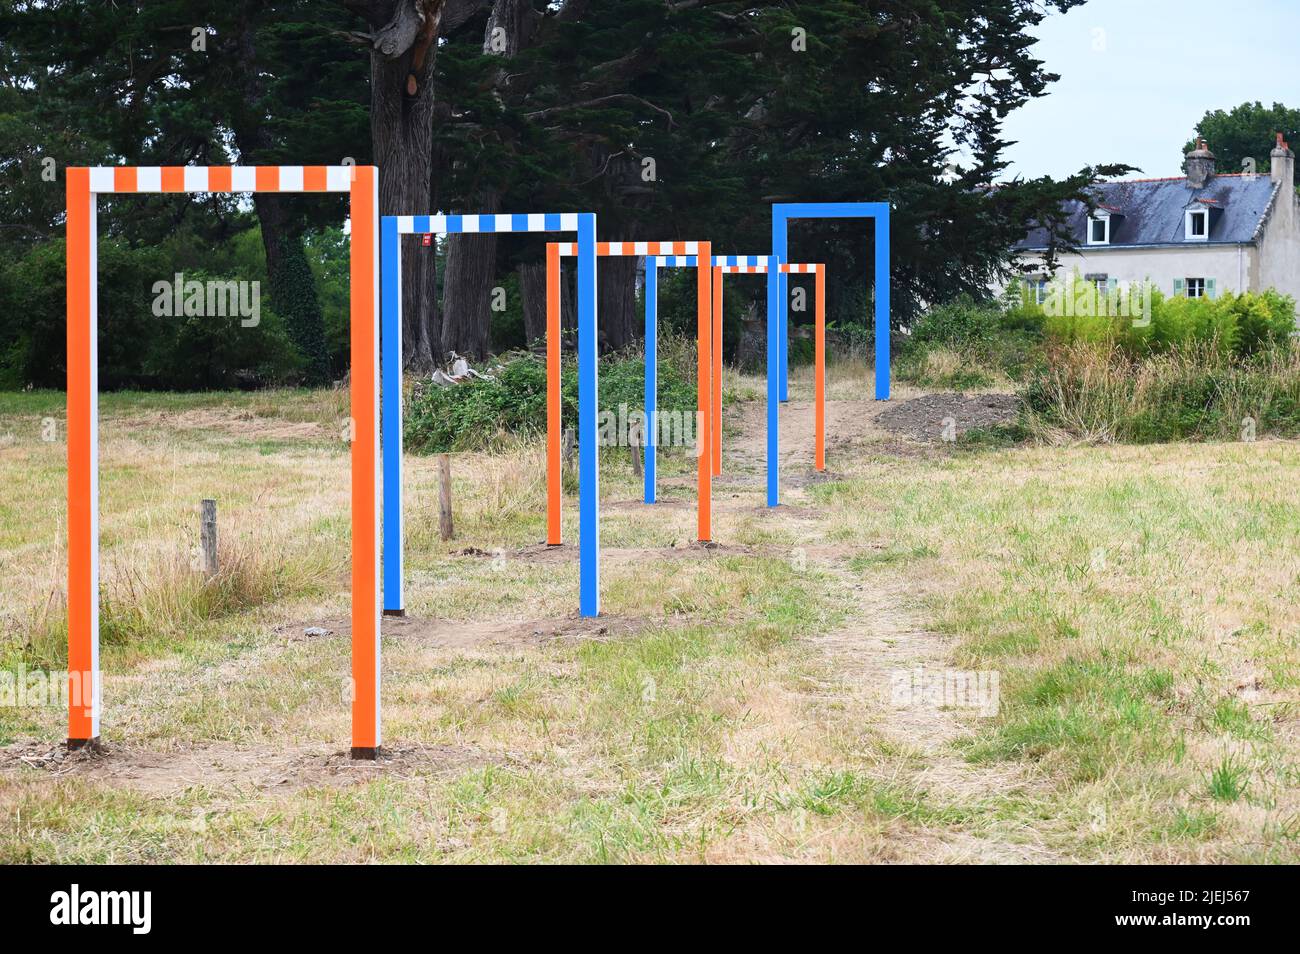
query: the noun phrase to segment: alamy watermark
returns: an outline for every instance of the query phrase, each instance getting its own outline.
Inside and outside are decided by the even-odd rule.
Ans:
[[[891,703],[896,708],[954,709],[973,709],[982,717],[994,717],[1000,709],[1000,673],[996,671],[966,671],[947,669],[926,670],[923,666],[911,669],[890,671]]]
[[[172,281],[160,280],[151,287],[155,296],[152,306],[153,314],[158,317],[241,317],[241,327],[256,327],[260,322],[260,281],[214,280],[185,280],[184,272],[177,272]]]
[[[640,409],[630,409],[628,404],[622,402],[616,410],[600,410],[597,416],[598,440],[602,447],[627,446],[647,446],[650,442],[646,436],[654,436],[654,447],[690,447],[697,456],[700,452],[699,438],[702,431],[702,416],[700,412],[656,411],[653,430],[649,427],[646,413]]]
[[[1145,327],[1150,325],[1155,284],[1147,281],[1113,282],[1104,279],[1080,278],[1071,273],[1062,279],[1055,279],[1044,284],[1040,290],[1031,285],[1025,293],[1032,297],[1037,291],[1041,299],[1039,303],[1045,315],[1055,317],[1115,317],[1131,319],[1134,327]]]
[[[21,663],[11,670],[0,670],[0,707],[11,708],[40,707],[79,708],[88,713],[94,708],[95,697],[100,697],[102,693],[101,681],[94,678],[94,673],[89,671],[74,671],[30,669]]]

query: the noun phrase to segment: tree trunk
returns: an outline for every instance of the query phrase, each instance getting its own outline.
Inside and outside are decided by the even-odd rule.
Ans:
[[[635,286],[638,263],[635,257],[614,257],[601,260],[599,265],[598,304],[599,335],[604,349],[614,351],[621,350],[639,339],[644,328],[644,320],[638,321],[635,306]]]
[[[379,179],[379,207],[381,215],[419,215],[431,213],[434,96],[433,77],[437,41],[444,5],[443,0],[399,0],[397,4],[377,5],[392,8],[391,19],[377,23],[366,13],[376,31],[371,56],[371,128],[374,163],[382,170]],[[438,338],[438,319],[435,290],[436,276],[434,247],[423,247],[421,235],[402,237],[403,366],[408,370],[427,373],[434,365],[434,344]]]
[[[526,346],[531,348],[535,343],[546,341],[546,262],[520,264],[517,269],[520,290]]]
[[[496,284],[498,238],[493,232],[449,236],[444,293],[441,341],[443,350],[478,359],[486,358],[490,348],[493,289]],[[527,46],[542,15],[533,9],[530,0],[492,0],[483,40],[483,54],[509,59]],[[494,183],[482,189],[467,214],[501,212],[500,191]],[[504,67],[497,71],[493,79],[494,88],[503,88],[511,78]]]
[[[561,296],[561,345],[563,350],[576,352],[577,318],[576,265],[574,259],[562,259],[560,288]],[[569,268],[564,268],[564,261],[569,262]]]

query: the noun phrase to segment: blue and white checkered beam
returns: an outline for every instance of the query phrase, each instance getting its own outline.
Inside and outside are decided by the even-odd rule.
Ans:
[[[772,205],[772,252],[779,261],[788,261],[787,225],[790,219],[825,218],[871,218],[874,226],[875,312],[874,316],[875,350],[875,396],[877,400],[888,400],[890,391],[890,354],[889,331],[890,294],[890,205],[884,202],[848,202],[844,203],[777,203]],[[779,270],[769,270],[768,399],[767,467],[768,506],[779,504],[778,457],[779,403],[788,399],[787,361],[788,341],[786,278]],[[770,327],[775,315],[778,328]],[[777,332],[774,350],[773,330]]]
[[[711,262],[715,266],[768,266],[775,256],[763,255],[723,255],[721,256],[713,256]]]
[[[512,232],[574,232],[578,238],[572,246],[578,260],[579,494],[580,613],[591,618],[599,614],[599,454],[598,431],[596,219],[595,213],[497,213],[493,214],[382,216],[381,221],[383,515],[384,613],[391,615],[404,615],[404,529],[402,509],[402,380],[401,235]]]

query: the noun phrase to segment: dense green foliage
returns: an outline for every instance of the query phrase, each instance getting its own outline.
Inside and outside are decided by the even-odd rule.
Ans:
[[[493,380],[471,380],[446,388],[423,382],[417,383],[409,398],[405,415],[405,449],[418,453],[434,453],[484,447],[507,435],[535,435],[546,428],[546,372],[544,359],[529,352],[513,352],[481,370]],[[660,413],[694,414],[696,407],[694,343],[669,336],[659,338],[657,402]],[[599,409],[621,415],[620,407],[631,413],[644,408],[644,354],[637,351],[605,355],[599,363]],[[576,363],[566,360],[561,371],[562,420],[565,428],[577,426],[578,382]]]
[[[1260,293],[1224,291],[1214,298],[1165,297],[1158,289],[1151,289],[1149,315],[1097,314],[1098,308],[1062,313],[1061,309],[1023,303],[1016,308],[1018,314],[1037,318],[1047,339],[1060,345],[1078,342],[1114,345],[1127,355],[1135,358],[1196,345],[1224,355],[1243,357],[1287,343],[1296,329],[1296,305],[1294,300],[1270,289]],[[1090,287],[1079,281],[1070,284],[1084,292]]]
[[[471,15],[445,18],[435,61],[434,204],[442,210],[476,210],[489,193],[505,209],[592,209],[600,214],[602,238],[709,238],[718,252],[760,252],[770,243],[770,199],[891,201],[894,316],[904,322],[925,302],[986,286],[1008,263],[1010,246],[1032,219],[1048,221],[1061,198],[1078,194],[1098,170],[1085,170],[1066,181],[1032,180],[984,190],[1004,169],[1001,125],[1008,112],[1046,91],[1053,77],[1033,55],[1029,31],[1047,15],[1079,0],[898,0],[868,13],[852,0],[664,5],[656,0],[512,5],[483,1]],[[215,6],[190,0],[88,5],[70,0],[0,2],[0,133],[12,147],[0,163],[0,282],[13,306],[0,313],[0,380],[9,387],[56,382],[62,362],[62,294],[44,269],[61,236],[64,170],[70,165],[366,162],[371,155],[367,54],[347,37],[365,23],[342,3],[293,0]],[[248,199],[230,196],[143,195],[100,199],[100,228],[104,241],[118,240],[134,271],[115,289],[101,276],[102,297],[122,296],[100,326],[104,386],[201,387],[214,380],[249,379],[249,352],[267,351],[255,380],[320,382],[347,369],[331,298],[346,282],[346,257],[311,252],[317,235],[341,227],[346,200],[336,195]],[[166,332],[151,343],[147,369],[133,327],[146,324],[147,300],[136,300],[140,281],[199,271],[208,276],[264,282],[262,305],[277,312],[293,353],[286,358],[256,335],[213,351],[202,372],[187,376],[193,355],[161,352],[166,341],[186,343],[194,334]],[[867,222],[803,222],[790,231],[791,253],[829,264],[828,318],[841,327],[868,327],[873,240]],[[541,244],[515,237],[500,241],[493,284],[507,287],[508,311],[492,315],[494,348],[522,345],[522,312],[512,276],[516,264],[538,261]],[[276,255],[276,276],[243,258],[231,269],[229,247],[256,221]],[[485,30],[499,20],[528,24],[508,65],[484,50]],[[762,293],[756,283],[735,283],[725,337],[734,349],[743,299]],[[612,349],[640,339],[638,322],[625,332],[601,328]],[[944,175],[955,141],[968,159],[954,176]],[[51,293],[30,292],[35,271]],[[315,295],[307,288],[304,253],[315,281]],[[998,64],[998,82],[984,82],[990,63]]]
[[[920,317],[899,350],[896,366],[900,379],[932,387],[961,389],[988,386],[1001,376],[1019,380],[1043,336],[1043,317],[1037,310],[1013,307],[994,301],[982,301],[963,295],[948,303],[934,307]]]
[[[1294,146],[1300,143],[1300,110],[1276,103],[1267,108],[1257,101],[1241,104],[1228,111],[1220,109],[1207,112],[1197,125],[1197,133],[1205,140],[1216,157],[1218,170],[1226,174],[1252,170],[1243,161],[1248,157],[1254,160],[1254,172],[1267,173],[1270,168],[1270,152],[1274,145],[1276,133],[1280,133]],[[1184,150],[1194,147],[1190,140]]]

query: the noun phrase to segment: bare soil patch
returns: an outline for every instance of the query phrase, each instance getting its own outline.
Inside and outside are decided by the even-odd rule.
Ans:
[[[947,392],[930,394],[891,404],[877,416],[879,426],[889,432],[903,435],[913,440],[924,442],[942,442],[945,429],[951,425],[957,436],[972,428],[989,427],[1012,422],[1018,417],[1020,403],[1017,395],[1002,393],[990,393],[974,395]]]
[[[557,640],[613,639],[633,635],[645,627],[647,620],[606,614],[593,618],[572,615],[546,618],[516,618],[485,620],[456,620],[409,616],[402,617],[384,616],[381,621],[382,636],[415,640],[450,649],[465,649],[492,646],[509,646],[537,645]],[[332,618],[291,623],[276,627],[275,632],[289,642],[350,638],[351,624],[350,619]]]
[[[383,748],[377,761],[352,760],[348,751],[326,746],[287,748],[210,743],[156,750],[133,744],[104,744],[99,751],[87,749],[68,752],[64,746],[29,739],[0,749],[0,777],[12,779],[25,770],[36,770],[49,779],[78,778],[136,791],[151,797],[170,797],[195,789],[289,793],[317,787],[337,788],[367,783],[381,777],[402,778],[459,773],[471,765],[486,764],[492,758],[469,746],[402,744]]]

